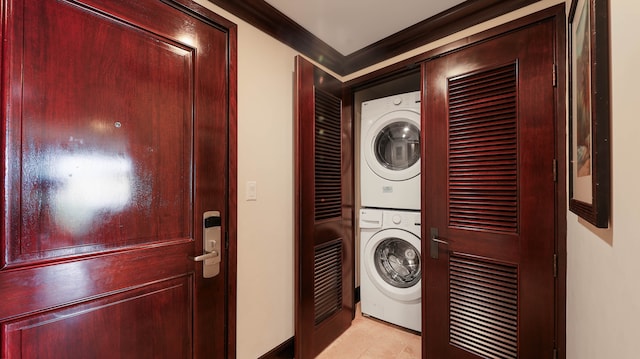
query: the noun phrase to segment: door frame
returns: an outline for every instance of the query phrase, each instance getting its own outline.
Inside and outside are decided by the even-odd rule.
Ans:
[[[237,97],[238,93],[237,78],[237,24],[221,16],[209,9],[190,0],[161,0],[171,6],[175,6],[182,11],[202,20],[212,26],[224,28],[228,35],[227,72],[227,126],[228,130],[227,137],[227,150],[226,197],[227,208],[226,256],[225,281],[226,285],[224,289],[226,313],[226,322],[224,334],[225,338],[225,358],[235,358],[237,351],[237,228],[237,187],[238,158],[237,141],[238,137],[237,124]]]
[[[553,49],[554,49],[555,69],[550,69],[550,73],[554,71],[556,84],[554,92],[555,102],[555,151],[557,180],[555,184],[555,251],[556,255],[555,308],[555,339],[558,359],[566,358],[566,281],[567,253],[566,234],[567,230],[566,217],[567,208],[566,179],[567,174],[566,165],[566,96],[566,15],[565,4],[561,3],[548,8],[436,48],[348,81],[344,83],[344,93],[352,97],[355,92],[384,82],[412,71],[422,62],[454,52],[543,21],[553,21],[555,29]],[[355,111],[352,107],[349,112],[352,128]],[[423,270],[423,284],[425,279]],[[354,222],[354,234],[356,230]],[[425,232],[423,228],[423,238]]]

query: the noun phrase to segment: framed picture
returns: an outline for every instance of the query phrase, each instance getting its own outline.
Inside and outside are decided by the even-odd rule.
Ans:
[[[569,181],[569,209],[598,228],[606,228],[609,224],[610,202],[610,94],[609,43],[609,0],[572,0],[569,16]]]

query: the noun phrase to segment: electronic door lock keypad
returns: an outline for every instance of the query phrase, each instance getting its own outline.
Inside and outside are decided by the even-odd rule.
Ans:
[[[221,218],[218,214],[218,216],[213,216],[205,217],[204,220],[204,228],[219,227],[221,226]],[[209,211],[211,212],[206,212],[205,214],[206,216],[206,213],[214,212],[218,213],[220,212],[214,211]]]
[[[222,253],[221,248],[221,219],[219,211],[208,211],[203,214],[203,234],[202,238],[203,244],[204,254],[193,258],[194,261],[203,261],[203,278],[212,278],[220,273],[220,266]]]

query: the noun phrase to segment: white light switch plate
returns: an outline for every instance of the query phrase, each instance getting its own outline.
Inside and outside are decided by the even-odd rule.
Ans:
[[[257,185],[256,181],[247,181],[246,184],[246,200],[249,201],[256,201],[257,199]]]

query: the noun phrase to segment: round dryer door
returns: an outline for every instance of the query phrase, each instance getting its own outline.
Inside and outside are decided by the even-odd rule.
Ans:
[[[367,149],[364,154],[365,159],[371,170],[381,177],[393,181],[403,181],[414,177],[420,173],[420,117],[418,113],[410,110],[398,110],[387,113],[377,120],[369,130],[364,140],[367,145]]]
[[[408,231],[397,229],[386,229],[375,234],[365,245],[364,256],[360,261],[365,261],[366,274],[378,289],[386,295],[394,299],[407,302],[419,300],[421,296],[421,268],[420,239]]]

